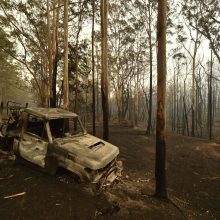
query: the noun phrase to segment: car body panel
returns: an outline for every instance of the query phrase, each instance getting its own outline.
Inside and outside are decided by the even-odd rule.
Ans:
[[[14,149],[19,156],[30,162],[39,166],[49,173],[54,174],[56,173],[57,168],[62,167],[78,175],[81,180],[86,180],[95,183],[105,182],[103,180],[113,181],[120,176],[122,167],[118,167],[117,157],[119,154],[119,148],[105,141],[87,133],[82,124],[82,123],[77,114],[60,109],[54,108],[28,108],[23,110],[22,117],[23,120],[20,138],[15,140]],[[65,119],[69,120],[76,118],[79,123],[77,126],[81,128],[77,134],[63,131],[63,136],[56,138],[52,135],[55,129],[50,126],[56,126],[57,132],[61,125],[59,120],[55,121],[54,119]],[[53,119],[55,123],[50,123]],[[39,126],[39,130],[35,131]],[[70,132],[71,130],[69,126],[68,127]]]
[[[19,145],[19,152],[20,156],[27,160],[29,160],[28,161],[40,166],[41,167],[45,167],[45,159],[47,151],[48,142],[45,141],[37,137],[34,137],[34,136],[27,133],[24,133]]]
[[[32,108],[26,108],[24,111],[27,113],[32,114],[36,116],[41,117],[48,120],[51,119],[59,118],[63,118],[78,117],[78,115],[72,112],[70,112],[66,110],[59,108],[43,108],[36,107]]]
[[[61,140],[57,140],[56,142],[60,148],[64,149],[72,154],[76,156],[77,160],[83,164],[84,166],[94,170],[103,168],[104,167],[115,158],[119,154],[119,150],[113,145],[100,139],[89,134],[84,134],[86,135],[74,136],[67,138],[65,138]]]

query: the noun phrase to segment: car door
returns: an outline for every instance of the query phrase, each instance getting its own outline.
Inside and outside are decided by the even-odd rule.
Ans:
[[[19,147],[19,152],[20,156],[28,161],[33,163],[41,167],[45,167],[45,159],[47,151],[48,143],[48,137],[46,129],[46,125],[43,119],[35,117],[29,116],[23,132],[22,133],[20,142]]]

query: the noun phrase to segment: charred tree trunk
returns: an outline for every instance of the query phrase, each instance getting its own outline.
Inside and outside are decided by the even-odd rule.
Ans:
[[[155,195],[156,197],[165,199],[167,198],[166,179],[166,147],[165,128],[166,124],[165,120],[166,116],[165,110],[166,106],[165,107],[166,97],[166,70],[167,72],[166,63],[166,41],[167,7],[167,0],[158,0],[158,10],[157,33],[158,46],[157,63],[157,70],[158,74],[157,79],[157,100],[156,133],[156,159],[155,170],[156,186]]]
[[[189,137],[189,129],[188,120],[186,106],[185,96],[183,99],[184,111],[185,124],[186,124],[187,134]]]
[[[212,137],[212,127],[213,119],[212,121],[213,117],[212,110],[213,105],[212,92],[212,71],[213,65],[212,54],[212,50],[211,52],[211,56],[210,71],[209,87],[209,107],[208,105],[209,111],[209,138],[211,141]]]
[[[56,90],[57,82],[57,77],[58,59],[58,29],[59,17],[59,13],[60,1],[58,1],[58,5],[57,10],[56,7],[56,0],[53,5],[53,9],[54,13],[53,18],[53,29],[54,27],[53,36],[53,56],[53,64],[52,79],[51,90],[50,103],[50,107],[56,107],[57,105],[57,88]],[[55,9],[56,9],[56,13],[55,14]]]
[[[180,129],[179,116],[179,59],[178,61],[177,68],[176,83],[176,123],[177,133],[180,133]]]
[[[107,19],[108,13],[108,1],[106,0],[101,0],[101,10],[100,8],[101,14],[101,44],[102,56],[101,60],[102,64],[101,85],[102,105],[103,113],[103,138],[104,140],[108,140],[109,136],[109,112],[108,93],[108,59],[107,54],[108,50],[107,43],[107,25],[108,17]]]
[[[95,68],[94,51],[94,33],[95,17],[95,0],[93,0],[92,5],[93,3],[92,8],[92,110],[93,126],[93,135],[97,134],[96,133],[96,108],[95,91]]]
[[[57,91],[56,87],[57,83],[57,75],[58,59],[58,52],[59,51],[56,51],[54,59],[53,70],[52,85],[51,84],[52,90],[52,96],[50,100],[50,107],[55,108],[57,105]],[[57,45],[57,50],[58,50],[58,43]]]
[[[149,135],[151,135],[152,131],[152,91],[153,93],[152,86],[152,80],[153,76],[152,78],[153,70],[153,63],[152,48],[152,44],[151,21],[151,13],[150,6],[150,2],[149,0],[148,11],[149,21],[149,25],[148,29],[149,27],[148,33],[149,31],[148,37],[149,35],[149,42],[150,58],[150,82],[149,97],[149,101],[148,118],[148,122],[146,134]]]
[[[42,106],[44,107],[48,107],[48,71],[47,73],[48,69],[48,66],[47,57],[44,56],[43,60],[42,58],[42,63],[43,67],[42,72],[43,73],[42,76],[43,76],[41,81],[42,91],[43,91],[42,94]]]
[[[193,61],[192,68],[192,96],[191,111],[191,115],[192,113],[191,118],[192,116],[191,121],[191,136],[195,136],[195,78],[196,62],[196,58],[198,47],[199,42],[200,44],[199,39],[199,34],[197,30],[196,37],[196,38],[194,42],[194,52],[192,57]]]
[[[68,73],[68,0],[64,0],[64,65],[63,82],[63,90],[64,102],[64,106],[63,104],[64,109],[68,109],[69,107],[69,90]]]
[[[48,91],[49,100],[51,99],[52,91],[52,55],[51,38],[51,32],[50,15],[50,5],[49,0],[47,0],[47,26],[48,32],[47,30],[48,38],[48,46],[47,50],[48,62]]]
[[[174,95],[173,100],[173,131],[176,131],[176,74],[174,71],[174,89],[173,94],[174,92],[173,97]]]
[[[83,10],[83,2],[81,0],[79,1],[80,7],[80,11],[79,15],[78,28],[76,36],[76,40],[75,55],[75,79],[76,77],[75,84],[75,102],[74,111],[77,113],[81,112],[80,111],[79,106],[79,102],[78,98],[79,94],[78,95],[79,91],[79,56],[78,52],[79,48],[79,37],[82,27]]]

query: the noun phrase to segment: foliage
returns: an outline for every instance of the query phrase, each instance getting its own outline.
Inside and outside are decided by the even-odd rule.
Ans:
[[[27,84],[22,81],[21,77],[20,70],[18,65],[14,62],[13,61],[6,51],[11,51],[9,52],[14,53],[14,44],[9,40],[9,36],[6,34],[2,28],[0,28],[0,68],[1,66],[0,73],[0,101],[7,101],[6,97],[14,97],[18,94],[16,89],[23,90],[27,90]]]
[[[219,0],[197,0],[193,1],[187,0],[183,2],[182,10],[184,15],[188,20],[189,25],[193,28],[198,30],[202,35],[209,40],[210,46],[220,63],[220,19],[219,21],[220,13],[220,4]]]

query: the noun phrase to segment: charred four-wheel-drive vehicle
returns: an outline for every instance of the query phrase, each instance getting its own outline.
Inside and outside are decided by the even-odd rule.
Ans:
[[[52,175],[55,174],[58,168],[63,168],[75,174],[83,181],[88,181],[99,186],[109,185],[121,176],[122,165],[120,161],[117,161],[117,157],[119,153],[118,147],[91,135],[85,130],[79,117],[77,114],[62,109],[54,108],[26,108],[22,110],[20,121],[16,127],[20,129],[19,136],[17,131],[13,143],[13,150],[16,156],[39,166]]]

